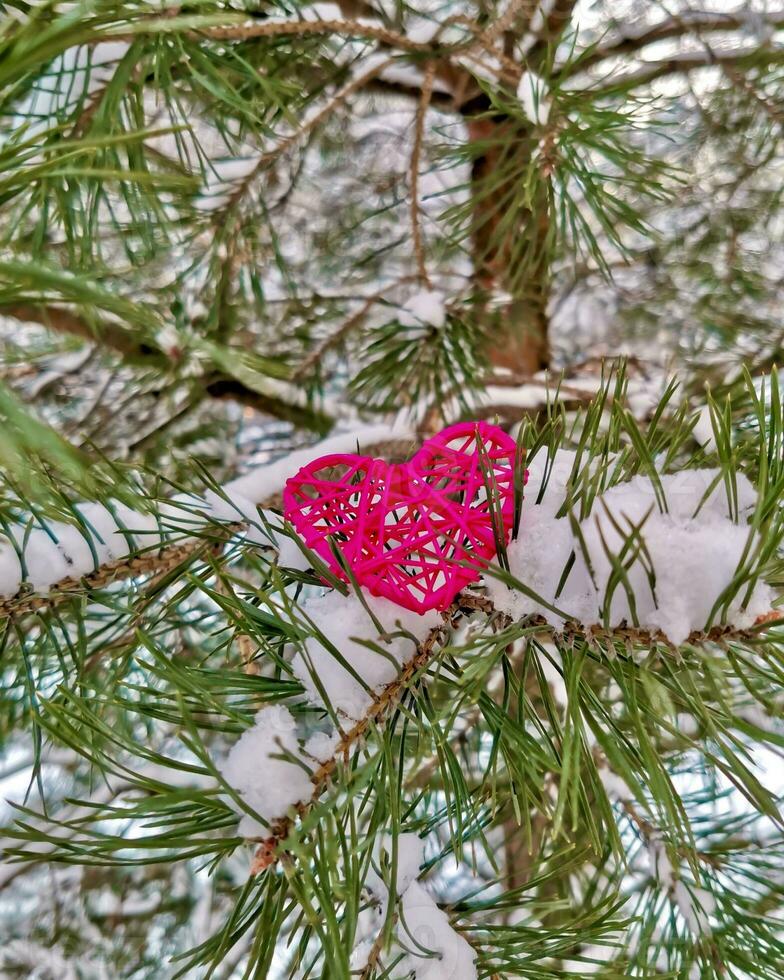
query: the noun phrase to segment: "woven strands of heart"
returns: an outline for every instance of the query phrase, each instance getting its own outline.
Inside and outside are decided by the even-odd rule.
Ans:
[[[356,454],[334,454],[315,459],[287,481],[283,496],[285,516],[305,541],[341,579],[348,580],[346,566],[353,578],[372,593],[420,613],[430,609],[445,609],[464,585],[476,580],[502,544],[508,543],[513,523],[517,444],[499,428],[482,421],[454,424],[427,441],[407,463],[395,464]]]

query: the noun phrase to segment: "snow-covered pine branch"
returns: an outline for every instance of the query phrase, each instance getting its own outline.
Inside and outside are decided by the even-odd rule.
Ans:
[[[32,515],[26,521],[6,526],[0,536],[0,616],[42,607],[90,588],[99,588],[124,577],[163,572],[178,565],[198,551],[222,546],[233,533],[259,548],[284,549],[282,563],[301,564],[300,551],[290,539],[273,533],[280,520],[273,514],[261,516],[257,508],[275,505],[287,478],[308,461],[326,453],[356,451],[358,444],[373,454],[392,444],[411,441],[415,435],[408,424],[360,427],[249,471],[218,490],[208,490],[203,496],[183,495],[152,505],[149,512],[133,510],[119,501],[77,503],[73,509],[80,522],[43,521]]]
[[[604,491],[593,503],[593,515],[578,523],[559,513],[570,502],[566,491],[574,475],[575,454],[561,449],[552,459],[542,455],[531,463],[519,534],[506,550],[511,572],[486,577],[490,603],[477,598],[472,607],[505,614],[511,621],[547,622],[558,632],[567,627],[588,633],[601,630],[659,638],[673,645],[710,638],[713,620],[718,620],[722,636],[739,635],[772,614],[776,596],[753,567],[722,608],[720,603],[745,563],[755,531],[746,523],[756,504],[756,493],[746,478],[737,476],[736,521],[730,514],[720,470],[685,470],[673,475],[638,476]],[[306,637],[289,649],[291,671],[304,687],[306,704],[320,708],[325,721],[310,734],[283,705],[263,709],[232,751],[224,768],[224,777],[264,822],[244,815],[240,830],[248,837],[264,837],[255,869],[267,868],[292,826],[291,814],[318,797],[337,762],[400,695],[407,680],[438,651],[435,645],[443,628],[434,613],[418,615],[370,595],[326,593],[303,600],[292,622]],[[558,700],[565,697],[557,670],[544,670],[557,682]],[[275,606],[275,614],[290,619],[284,606]],[[711,574],[699,575],[707,560]]]
[[[408,612],[383,599],[329,594],[302,603],[300,620],[314,624],[314,634],[303,641],[291,661],[294,675],[304,684],[307,705],[320,709],[321,720],[311,732],[283,704],[266,707],[257,714],[255,724],[243,734],[222,766],[222,776],[237,795],[244,812],[239,829],[246,837],[263,838],[252,868],[257,874],[272,865],[292,828],[291,811],[305,812],[306,805],[321,794],[338,761],[354,748],[372,721],[382,725],[417,671],[427,666],[444,631],[435,612],[423,615]],[[414,977],[476,980],[475,951],[453,928],[426,890],[414,880],[422,858],[422,843],[415,835],[405,834],[398,838],[396,894],[401,903],[399,931],[401,948],[397,953]],[[363,969],[378,956],[378,943],[388,910],[388,890],[372,867],[364,883],[370,899],[358,922],[357,944],[350,961],[356,969]]]
[[[314,707],[322,720],[314,731],[308,731],[283,704],[260,710],[254,724],[233,748],[223,768],[224,778],[247,804],[250,812],[243,816],[239,829],[245,836],[263,839],[253,869],[259,872],[278,859],[277,847],[293,827],[291,814],[320,796],[338,761],[360,742],[372,722],[383,723],[387,713],[396,706],[411,679],[431,661],[445,632],[441,614],[432,611],[424,615],[409,612],[386,600],[364,595],[329,593],[302,601],[296,623],[306,636],[291,652],[291,670],[304,687],[305,701],[297,705]],[[446,625],[457,610],[457,606],[443,617]]]
[[[676,646],[713,628],[745,631],[774,611],[777,596],[765,582],[759,562],[760,532],[750,521],[757,503],[757,493],[744,474],[735,474],[735,498],[729,497],[721,469],[687,469],[671,474],[639,475],[599,493],[593,501],[590,515],[579,518],[580,500],[572,506],[575,453],[561,449],[552,458],[542,451],[530,465],[520,532],[507,548],[511,577],[500,576],[488,582],[488,593],[496,608],[516,619],[539,615],[558,630],[570,623],[589,629],[617,629],[622,626],[661,636]]]

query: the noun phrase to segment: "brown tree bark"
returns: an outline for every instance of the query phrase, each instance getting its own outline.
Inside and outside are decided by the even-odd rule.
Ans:
[[[471,184],[474,197],[472,247],[476,281],[483,293],[507,294],[509,300],[493,314],[492,344],[489,354],[492,365],[526,375],[533,374],[549,364],[547,307],[550,283],[548,241],[550,229],[548,201],[545,191],[532,202],[524,203],[520,176],[536,144],[531,132],[522,127],[517,120],[483,114],[467,119],[468,139],[478,147],[473,163]]]

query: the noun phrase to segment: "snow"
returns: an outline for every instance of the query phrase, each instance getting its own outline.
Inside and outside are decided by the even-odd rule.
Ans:
[[[127,553],[127,539],[121,535],[117,539],[117,525],[114,518],[105,505],[89,502],[77,505],[76,509],[84,523],[85,530],[90,535],[95,551],[95,559],[98,565],[108,563]],[[74,567],[74,573],[92,571],[96,566],[91,559],[90,564],[85,563]]]
[[[676,881],[676,872],[668,855],[665,844],[659,831],[655,830],[651,832],[646,842],[646,847],[649,856],[651,873],[665,891],[672,894]]]
[[[706,452],[715,452],[716,448],[715,440],[711,418],[710,408],[706,405],[700,408],[695,426],[694,425],[693,433],[695,440],[704,448]]]
[[[0,965],[9,966],[9,972],[4,976],[21,975],[18,970],[25,969],[25,975],[31,978],[44,977],[56,977],[60,980],[78,980],[82,970],[77,973],[76,967],[65,959],[62,953],[27,939],[9,939],[0,950]]]
[[[78,503],[75,508],[84,526],[55,521],[47,522],[48,532],[34,525],[29,529],[20,525],[9,528],[16,547],[0,532],[0,598],[16,595],[24,583],[37,593],[46,594],[53,585],[66,578],[78,578],[96,571],[98,567],[125,558],[133,551],[151,549],[165,542],[181,541],[212,523],[245,523],[244,539],[254,545],[280,548],[280,564],[293,568],[304,568],[308,564],[292,538],[275,534],[273,519],[280,525],[276,515],[260,515],[255,502],[261,502],[281,492],[287,478],[312,459],[328,453],[357,451],[358,447],[396,440],[415,439],[410,423],[401,419],[391,424],[360,427],[256,468],[226,485],[220,492],[209,490],[201,497],[191,494],[180,494],[161,506],[159,517],[135,511],[118,501]],[[23,552],[26,573],[23,577],[17,550]]]
[[[486,82],[492,86],[497,86],[503,71],[503,65],[497,57],[482,50],[480,53],[470,52],[456,59],[458,63],[472,74],[476,78]]]
[[[288,478],[309,462],[319,456],[337,453],[354,453],[376,444],[400,440],[414,440],[416,436],[413,426],[402,418],[391,423],[355,427],[350,430],[330,437],[310,447],[292,452],[278,460],[255,468],[248,473],[228,483],[224,489],[230,493],[237,493],[252,501],[261,502],[280,491]]]
[[[551,106],[550,90],[545,80],[532,71],[523,72],[517,90],[517,97],[527,118],[532,122],[538,125],[544,125],[548,122]]]
[[[716,911],[716,902],[712,893],[704,888],[686,884],[681,877],[681,869],[674,867],[669,857],[660,831],[655,830],[650,832],[645,843],[649,858],[651,873],[661,887],[667,894],[671,902],[683,917],[689,929],[695,937],[711,935],[710,916]]]
[[[411,295],[402,306],[398,319],[402,326],[411,327],[424,325],[440,329],[444,326],[446,319],[446,303],[444,295],[436,290],[422,290]]]
[[[397,934],[398,947],[393,957],[404,954],[395,971],[396,976],[412,975],[417,980],[475,980],[477,973],[475,963],[476,954],[464,938],[453,929],[447,917],[416,878],[423,860],[424,843],[416,834],[404,833],[397,837],[395,891],[401,906],[401,919]],[[385,921],[389,902],[389,893],[382,879],[372,867],[366,878],[365,887],[371,899],[358,918],[356,944],[351,957],[351,970],[361,970],[366,966],[373,944]],[[391,868],[392,856],[392,840],[386,834],[375,847],[374,864],[380,868],[382,853],[386,855],[385,861]]]
[[[612,770],[606,765],[602,765],[597,768],[597,774],[609,798],[612,800],[621,802],[633,800],[634,796],[630,788],[624,779]]]
[[[0,597],[14,595],[18,589],[22,578],[22,572],[19,557],[13,545],[7,540],[0,545]]]
[[[380,933],[387,916],[389,903],[389,892],[383,879],[371,865],[364,884],[365,904],[357,918],[354,947],[350,960],[352,971],[362,970],[366,966],[375,941]],[[418,874],[423,858],[424,843],[416,834],[404,833],[398,836],[395,887],[395,893],[398,899],[407,891]],[[389,835],[384,835],[375,843],[372,864],[380,868],[383,864],[391,868],[392,860],[392,842]]]
[[[396,896],[402,896],[417,877],[424,858],[424,841],[415,833],[401,833],[397,839],[397,845],[395,885]],[[391,869],[394,845],[390,835],[383,835],[377,843],[374,858],[374,864],[379,867],[386,863]],[[387,890],[383,880],[371,866],[366,878],[365,887],[378,897],[385,897]]]
[[[231,750],[222,769],[223,778],[255,813],[269,824],[285,816],[293,805],[310,798],[313,790],[309,768],[303,760],[297,736],[297,723],[288,709],[281,705],[271,705],[258,712],[253,726],[245,732]],[[269,829],[248,813],[244,813],[239,825],[239,832],[246,837],[266,836]],[[281,755],[292,757],[300,762],[291,761]]]
[[[609,599],[609,623],[612,628],[625,624],[654,632],[660,631],[674,644],[682,644],[692,632],[705,629],[717,599],[734,577],[751,534],[747,521],[757,499],[754,489],[745,476],[738,475],[739,523],[730,517],[723,482],[717,469],[687,470],[659,477],[669,510],[660,511],[652,478],[639,475],[604,492],[593,504],[591,515],[579,524],[580,539],[575,535],[568,517],[559,517],[575,455],[563,450],[554,457],[549,480],[541,501],[536,503],[545,473],[545,458],[540,453],[530,465],[520,532],[507,549],[512,575],[535,594],[541,602],[494,579],[488,589],[496,607],[516,618],[538,614],[559,628],[568,620],[587,626],[604,624],[603,606]],[[747,592],[744,587],[728,606],[725,623],[739,629],[747,628],[773,607],[774,594],[766,584],[757,582],[745,608],[741,608]],[[626,572],[634,594],[634,611],[622,583],[613,587],[610,555],[623,555],[632,563]],[[637,553],[627,545],[633,527],[638,527],[645,546]],[[561,577],[573,552],[576,557],[560,594],[556,595]]]
[[[687,886],[682,880],[676,881],[672,890],[672,900],[685,919],[688,928],[695,937],[711,935],[710,916],[715,910],[716,904],[713,895],[705,889]]]
[[[301,623],[310,633],[291,659],[292,672],[304,685],[307,703],[323,710],[325,697],[339,718],[358,721],[372,704],[374,696],[398,676],[402,666],[416,654],[416,645],[441,618],[434,610],[422,616],[399,607],[387,600],[374,598],[330,593],[311,597],[299,606]],[[312,798],[311,772],[334,756],[341,740],[337,727],[307,735],[286,706],[276,705],[263,708],[257,715],[253,727],[246,731],[233,747],[221,769],[224,779],[262,819],[269,823],[286,816],[291,806]],[[240,821],[239,832],[246,837],[266,836],[268,832],[260,822],[246,813]],[[362,638],[375,644],[383,653],[374,652],[361,642]],[[353,673],[332,652],[338,651]],[[380,636],[374,618],[384,631]],[[291,758],[276,758],[285,753]]]
[[[413,881],[402,897],[402,924],[398,931],[400,941],[409,951],[399,968],[402,976],[411,971],[416,980],[474,980],[477,976],[476,953],[463,937],[453,929],[446,915],[418,881]]]
[[[442,618],[436,610],[420,615],[381,598],[329,592],[307,598],[299,607],[299,624],[309,633],[290,658],[293,674],[303,683],[307,703],[323,709],[328,701],[331,717],[352,722],[361,719],[381,691],[398,676],[402,667],[416,654],[417,645]],[[252,728],[245,732],[231,750],[221,769],[223,779],[267,825],[286,816],[292,806],[310,799],[313,792],[311,775],[317,764],[328,763],[340,746],[340,735],[337,727],[301,738],[297,722],[287,707],[278,704],[259,711]],[[371,899],[358,917],[355,949],[351,957],[352,969],[363,969],[386,917],[389,895],[380,871],[391,863],[392,843],[386,836],[379,843],[365,885]],[[422,861],[423,843],[415,834],[402,834],[397,841],[395,890],[398,895],[407,895],[413,887]],[[453,933],[445,917],[434,905],[428,911],[436,929],[433,933],[436,947],[451,956],[464,940]],[[268,828],[251,814],[242,815],[238,832],[247,837],[266,837]],[[416,957],[410,968],[418,976],[438,978],[444,974],[430,972],[432,960]],[[464,972],[455,976],[473,977],[476,973]],[[464,962],[465,954],[459,954],[456,963]],[[382,861],[380,851],[386,851],[387,859]]]
[[[317,732],[310,736],[305,743],[304,748],[304,753],[315,760],[320,763],[325,763],[334,756],[340,741],[339,735],[335,730],[329,733],[325,732]]]
[[[430,630],[440,622],[440,614],[433,609],[422,616],[386,600],[363,594],[364,604],[354,593],[344,597],[338,593],[330,592],[311,598],[301,606],[305,626],[309,624],[312,634],[292,658],[292,671],[304,685],[307,696],[312,703],[322,706],[324,695],[338,715],[355,722],[364,715],[378,693],[398,676],[400,669],[416,652],[415,642],[424,638]],[[365,604],[387,635],[381,637]],[[342,662],[335,655],[334,650],[339,652]],[[368,641],[377,648],[371,650]]]
[[[23,580],[34,592],[45,594],[53,585],[67,578],[77,578],[95,571],[98,566],[126,556],[132,548],[145,548],[160,541],[155,517],[138,513],[117,502],[112,502],[113,514],[106,506],[95,503],[82,503],[75,508],[83,521],[83,526],[55,521],[48,522],[47,527],[14,525],[9,527],[5,542],[0,544],[0,597],[12,596],[18,592]],[[17,552],[23,553],[21,563]]]
[[[349,965],[352,975],[362,970],[366,967],[368,960],[373,949],[374,943],[372,939],[363,939],[354,948],[350,957]],[[378,923],[379,927],[383,924],[383,919],[379,919]],[[360,916],[364,915],[368,910],[363,910],[360,914]]]
[[[65,557],[51,538],[40,528],[27,529],[20,527],[11,529],[17,546],[23,553],[23,560],[27,578],[36,590],[45,591],[54,581],[64,578],[68,575],[68,566]]]
[[[96,44],[72,46],[54,57],[37,82],[19,105],[12,127],[17,130],[25,126],[27,138],[44,130],[53,118],[72,110],[80,103],[109,82],[128,48],[127,42],[102,41]]]
[[[251,543],[270,546],[271,538],[259,516],[259,512],[255,504],[241,494],[235,491],[231,492],[224,491],[222,495],[210,490],[205,493],[204,498],[207,506],[205,509],[208,516],[220,522],[235,523],[241,522],[245,524],[244,538]]]
[[[388,82],[413,89],[421,89],[425,76],[423,71],[414,64],[406,61],[397,61],[390,64],[390,58],[387,51],[378,51],[364,58],[359,66],[363,74],[378,69],[380,73],[379,77]],[[436,79],[434,85],[434,90],[446,94],[450,94],[450,88]]]

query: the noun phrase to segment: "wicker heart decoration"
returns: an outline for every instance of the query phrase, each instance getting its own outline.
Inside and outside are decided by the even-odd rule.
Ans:
[[[514,516],[515,441],[502,430],[484,422],[468,422],[450,426],[426,442],[407,463],[395,464],[356,454],[334,454],[315,459],[286,482],[283,497],[285,515],[305,541],[343,580],[347,577],[332,548],[336,545],[355,580],[371,592],[417,612],[447,608],[461,588],[478,578],[483,567],[496,555],[499,534],[508,543]]]

